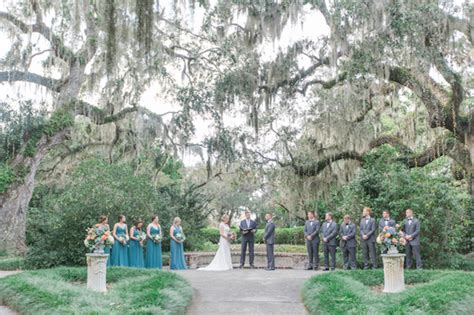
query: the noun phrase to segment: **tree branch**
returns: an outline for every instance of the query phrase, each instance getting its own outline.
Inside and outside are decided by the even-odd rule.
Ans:
[[[48,78],[34,73],[14,70],[12,71],[6,71],[0,72],[0,82],[10,82],[21,81],[28,82],[40,85],[45,87],[55,92],[59,92],[64,82],[60,81],[60,80]]]

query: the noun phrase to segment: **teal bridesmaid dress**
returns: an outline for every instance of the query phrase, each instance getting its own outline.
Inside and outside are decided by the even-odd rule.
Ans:
[[[162,269],[162,246],[160,241],[160,243],[156,243],[149,239],[148,239],[146,243],[146,268],[155,268]],[[150,229],[150,235],[154,236],[158,234],[160,234],[160,229],[161,228],[152,226]]]
[[[143,249],[138,240],[134,240],[132,239],[130,240],[129,251],[129,265],[130,267],[143,268],[145,267]],[[133,237],[137,238],[140,232],[136,229],[134,229]]]
[[[128,248],[127,244],[124,245],[116,239],[115,238],[114,244],[112,248],[111,261],[111,265],[114,266],[120,266],[127,267],[129,266],[128,255]],[[116,233],[117,237],[124,236],[126,235],[126,227],[123,227],[117,226]]]
[[[171,250],[170,265],[170,269],[174,270],[178,270],[187,269],[184,253],[184,248],[183,243],[179,243],[172,239],[171,240]],[[175,237],[178,233],[182,232],[182,227],[175,227],[174,230],[173,234]]]

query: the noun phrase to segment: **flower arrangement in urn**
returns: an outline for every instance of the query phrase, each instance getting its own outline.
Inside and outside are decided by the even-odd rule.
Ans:
[[[376,241],[383,246],[385,252],[389,254],[393,254],[398,253],[398,246],[406,246],[406,240],[404,237],[404,233],[400,230],[400,226],[398,223],[395,227],[385,226],[383,230],[377,237]]]
[[[87,229],[87,235],[84,241],[85,246],[90,252],[94,252],[103,253],[105,248],[112,247],[114,240],[109,229],[105,226],[97,224],[95,226]]]

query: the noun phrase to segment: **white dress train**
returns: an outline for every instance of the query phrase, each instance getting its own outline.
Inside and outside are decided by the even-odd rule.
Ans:
[[[230,245],[230,241],[221,236],[219,242],[219,246],[217,251],[211,263],[207,267],[200,268],[197,270],[212,271],[224,271],[233,269],[232,262]],[[230,234],[230,227],[226,224],[220,222],[220,229],[223,225],[225,234]]]

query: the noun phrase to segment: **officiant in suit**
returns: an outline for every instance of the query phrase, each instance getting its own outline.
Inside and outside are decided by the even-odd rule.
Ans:
[[[308,220],[305,222],[304,233],[306,244],[307,249],[308,259],[309,260],[307,270],[313,270],[311,269],[318,270],[319,268],[319,246],[320,240],[319,236],[320,226],[320,222],[316,219],[316,215],[312,210],[307,213]]]
[[[415,256],[416,262],[416,269],[422,269],[422,264],[420,252],[420,221],[413,217],[413,209],[406,209],[406,218],[403,223],[403,231],[407,242],[406,247],[406,268],[408,269],[412,267],[413,261],[413,256]]]
[[[239,268],[243,268],[245,264],[246,255],[247,247],[248,245],[249,251],[249,260],[250,268],[254,268],[254,237],[257,229],[257,225],[255,221],[251,219],[251,213],[248,208],[245,212],[245,219],[241,221],[239,226],[241,233],[241,249],[240,264]]]
[[[275,238],[275,230],[276,228],[274,223],[273,222],[273,217],[271,213],[267,213],[264,218],[268,221],[267,222],[264,233],[263,239],[266,245],[267,259],[267,266],[266,270],[270,271],[271,270],[275,270],[274,250]]]
[[[375,233],[377,229],[375,219],[371,217],[371,209],[367,207],[363,208],[362,218],[360,222],[361,245],[364,257],[364,269],[369,269],[371,266],[373,269],[377,268],[376,257],[376,247],[375,243],[376,239]],[[368,261],[370,256],[370,262]]]

